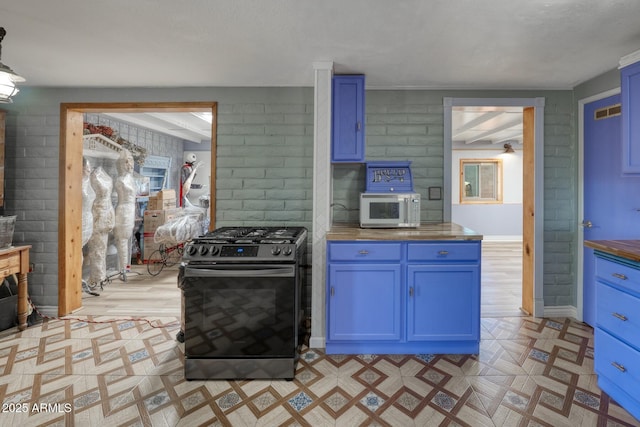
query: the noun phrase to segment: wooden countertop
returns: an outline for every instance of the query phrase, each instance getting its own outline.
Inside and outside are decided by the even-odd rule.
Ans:
[[[585,240],[584,245],[591,248],[617,256],[625,258],[633,261],[640,262],[640,240]]]
[[[370,228],[364,229],[352,224],[337,225],[333,225],[326,236],[326,240],[482,240],[483,236],[467,228],[454,223],[435,223],[431,224],[424,224],[417,228]]]

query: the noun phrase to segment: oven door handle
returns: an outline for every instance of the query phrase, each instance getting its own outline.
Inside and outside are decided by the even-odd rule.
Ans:
[[[232,266],[225,265],[225,266],[189,267],[185,269],[185,277],[293,277],[295,274],[295,266],[258,266],[254,265]]]

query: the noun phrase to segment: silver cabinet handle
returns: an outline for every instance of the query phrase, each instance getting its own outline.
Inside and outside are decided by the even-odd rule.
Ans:
[[[365,250],[360,250],[358,253],[362,255],[366,255],[369,254],[369,251]]]
[[[622,365],[617,363],[618,362],[612,362],[611,365],[613,366],[621,372],[626,372],[626,368]]]
[[[627,321],[628,319],[627,317],[623,315],[616,312],[615,312],[611,315],[617,318],[622,321]]]
[[[619,279],[623,280],[627,280],[627,276],[623,274],[617,273],[612,273],[612,276]]]
[[[362,125],[360,121],[359,120],[356,124],[356,130],[359,131],[362,129]]]
[[[409,296],[412,297],[413,297],[414,291],[413,287],[409,287]]]
[[[335,288],[332,286],[330,289],[330,295],[333,296],[335,295]]]
[[[448,255],[449,253],[449,252],[445,250],[442,250],[437,253],[440,255]]]

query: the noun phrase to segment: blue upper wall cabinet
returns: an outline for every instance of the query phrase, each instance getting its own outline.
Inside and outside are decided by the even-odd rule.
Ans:
[[[636,62],[621,69],[622,121],[623,161],[623,173],[628,174],[640,174],[640,71],[640,62]]]
[[[365,75],[337,75],[333,77],[332,110],[332,140],[331,161],[335,163],[344,162],[364,162],[365,156],[364,121],[365,115],[364,107],[365,97],[364,91],[365,81]]]

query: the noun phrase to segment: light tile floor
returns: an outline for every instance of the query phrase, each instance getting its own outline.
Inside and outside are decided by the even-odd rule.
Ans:
[[[82,308],[71,320],[49,320],[18,333],[16,329],[0,332],[0,426],[314,426],[535,426],[640,426],[639,422],[599,390],[593,368],[593,331],[589,326],[567,319],[539,319],[525,316],[518,310],[517,271],[512,267],[519,257],[517,248],[506,245],[483,247],[483,306],[481,354],[477,355],[368,355],[328,356],[318,349],[303,349],[294,381],[185,381],[183,373],[183,345],[174,340],[179,327],[179,292],[176,286],[176,269],[169,269],[153,279],[138,265],[126,283],[116,280],[106,286],[100,297],[84,295]],[[503,294],[505,285],[514,290],[505,299],[491,296]],[[133,316],[151,321],[129,320]]]
[[[539,319],[528,317],[482,318],[482,339],[480,355],[372,355],[328,356],[318,349],[303,348],[295,380],[203,381],[185,381],[183,373],[183,345],[174,340],[179,326],[176,318],[155,318],[150,322],[122,320],[110,321],[111,317],[83,316],[72,320],[49,320],[20,332],[6,331],[0,335],[0,400],[3,406],[0,421],[1,426],[298,426],[554,426],[640,426],[640,421],[636,420],[598,389],[593,371],[593,333],[589,326],[567,319]]]

